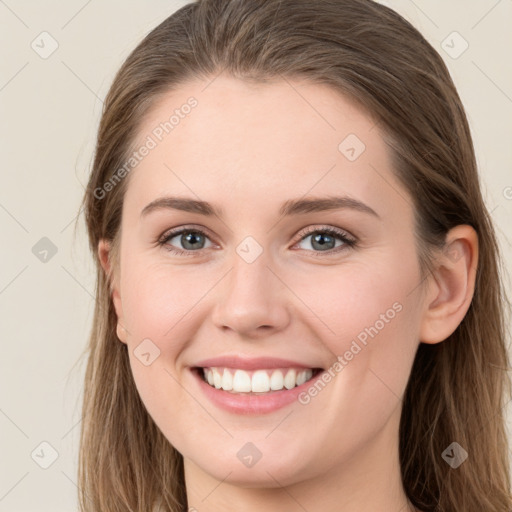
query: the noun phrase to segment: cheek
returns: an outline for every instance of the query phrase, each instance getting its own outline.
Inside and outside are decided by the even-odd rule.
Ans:
[[[175,361],[189,336],[185,331],[192,307],[197,300],[197,291],[189,283],[185,284],[181,273],[162,266],[149,265],[140,258],[128,257],[124,261],[123,271],[120,285],[124,323],[128,333],[127,341],[134,378],[142,396],[154,401],[163,388],[169,392],[169,384],[172,388],[172,377],[165,372],[173,370],[168,363]],[[167,383],[162,387],[162,379]]]
[[[307,297],[307,306],[318,315],[316,332],[323,334],[321,341],[331,352],[333,365],[338,362],[333,370],[335,374],[343,374],[342,379],[335,379],[342,394],[356,392],[365,403],[371,402],[384,410],[394,404],[404,391],[419,341],[420,305],[418,294],[419,274],[414,252],[405,257],[394,254],[382,255],[371,265],[360,263],[340,268],[339,272],[332,272],[322,280],[313,280],[309,282],[324,282],[324,286],[295,287],[298,296]]]
[[[190,321],[193,317],[193,306],[204,293],[200,289],[190,285],[190,276],[184,277],[183,272],[164,265],[150,265],[136,258],[126,258],[124,262],[124,278],[121,282],[123,313],[128,331],[128,347],[131,367],[135,385],[142,400],[150,415],[160,428],[170,439],[179,441],[183,432],[190,431],[189,417],[178,412],[188,410],[190,397],[184,392],[182,383],[183,373],[178,364],[181,353],[191,338]]]
[[[121,282],[123,312],[126,325],[131,333],[137,339],[132,339],[133,344],[142,337],[156,340],[171,339],[179,339],[176,334],[182,327],[182,322],[186,323],[194,306],[206,292],[208,288],[205,279],[200,279],[189,271],[160,264],[156,265],[149,265],[143,261],[126,261],[125,282]]]
[[[140,395],[154,419],[170,414],[170,409],[178,410],[188,398],[179,382],[183,379],[183,369],[181,365],[181,355],[195,335],[195,330],[202,324],[206,296],[218,280],[216,273],[205,271],[199,275],[193,265],[181,266],[171,266],[161,262],[149,264],[141,257],[125,257],[121,285],[121,294],[124,319],[128,334],[127,342],[134,379]],[[168,402],[170,396],[174,397],[172,403]],[[144,364],[149,359],[150,365]]]
[[[287,283],[293,283],[293,291],[303,299],[305,306],[310,310],[309,317],[314,313],[318,327],[315,331],[324,334],[323,341],[328,343],[334,353],[349,349],[351,340],[356,339],[363,344],[369,340],[387,333],[391,342],[405,324],[414,325],[416,316],[411,317],[411,309],[417,299],[413,291],[419,283],[419,273],[414,259],[403,259],[392,254],[383,255],[370,264],[366,261],[351,262],[338,268],[330,267],[318,270],[306,280],[289,275]]]
[[[410,264],[397,260],[383,258],[370,267],[353,268],[346,274],[341,272],[338,278],[332,278],[324,288],[325,292],[322,296],[312,293],[308,295],[308,306],[318,314],[322,322],[315,320],[318,330],[325,335],[320,339],[333,355],[333,362],[330,368],[334,378],[325,386],[329,391],[317,393],[313,388],[303,399],[310,402],[311,411],[322,410],[323,425],[315,425],[316,430],[324,428],[325,447],[326,453],[343,451],[346,456],[376,434],[387,422],[400,403],[408,381],[413,360],[418,344],[418,325],[420,317],[420,309],[417,294],[411,292],[418,284],[418,273],[413,259]],[[333,433],[333,426],[343,424],[344,445]],[[332,402],[327,399],[328,395],[336,398]],[[304,289],[297,291],[298,295],[306,293]]]

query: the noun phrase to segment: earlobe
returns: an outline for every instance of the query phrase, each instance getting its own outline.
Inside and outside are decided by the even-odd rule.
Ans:
[[[445,248],[436,260],[435,270],[428,280],[430,285],[429,291],[426,295],[420,335],[420,342],[432,344],[441,342],[448,338],[457,328],[465,317],[473,298],[478,260],[478,238],[474,229],[468,225],[458,225],[447,233]]]
[[[121,342],[126,343],[126,336],[127,332],[123,325],[124,321],[120,291],[117,282],[116,275],[113,271],[111,259],[112,249],[111,241],[101,239],[98,245],[98,257],[101,265],[105,273],[110,289],[110,296],[113,302],[116,315],[118,319],[116,330],[117,336]]]
[[[116,332],[118,339],[122,342],[126,344],[127,342],[127,336],[126,338],[127,332],[125,328],[124,328],[120,322],[119,320],[116,327]]]

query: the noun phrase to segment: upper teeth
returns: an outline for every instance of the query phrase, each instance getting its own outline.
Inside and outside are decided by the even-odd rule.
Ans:
[[[204,377],[207,382],[218,389],[222,388],[223,390],[237,392],[267,392],[271,390],[276,391],[284,388],[289,389],[302,384],[311,378],[313,374],[313,369],[300,370],[292,369],[259,370],[252,372],[248,372],[240,369],[216,368],[203,368]]]

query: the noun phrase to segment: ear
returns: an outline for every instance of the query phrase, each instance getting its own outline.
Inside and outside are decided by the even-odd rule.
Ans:
[[[446,244],[444,249],[436,260],[436,267],[429,279],[430,283],[425,300],[425,308],[422,319],[420,334],[420,342],[431,344],[442,342],[452,334],[462,321],[468,310],[473,297],[478,260],[478,237],[476,232],[470,225],[460,225],[451,229],[446,236]]]
[[[126,338],[127,332],[124,326],[124,321],[121,298],[117,276],[118,276],[118,272],[113,272],[112,261],[112,246],[110,241],[103,239],[101,239],[98,245],[98,254],[99,260],[108,280],[111,296],[118,320],[117,325],[117,335],[120,341],[124,343],[128,343]]]

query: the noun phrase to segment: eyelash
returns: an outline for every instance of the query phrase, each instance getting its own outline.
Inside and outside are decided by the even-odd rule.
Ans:
[[[330,249],[326,251],[307,251],[315,253],[315,257],[326,257],[356,247],[357,243],[355,239],[350,237],[344,232],[335,228],[326,226],[322,227],[307,228],[297,243],[301,242],[310,235],[315,234],[327,234],[341,240],[344,245],[336,248]],[[201,250],[194,251],[178,249],[168,244],[167,242],[178,235],[185,233],[195,233],[209,238],[208,233],[199,228],[191,227],[185,227],[166,232],[158,241],[158,245],[163,247],[171,253],[182,256],[190,257],[194,257],[196,252],[200,252]]]

